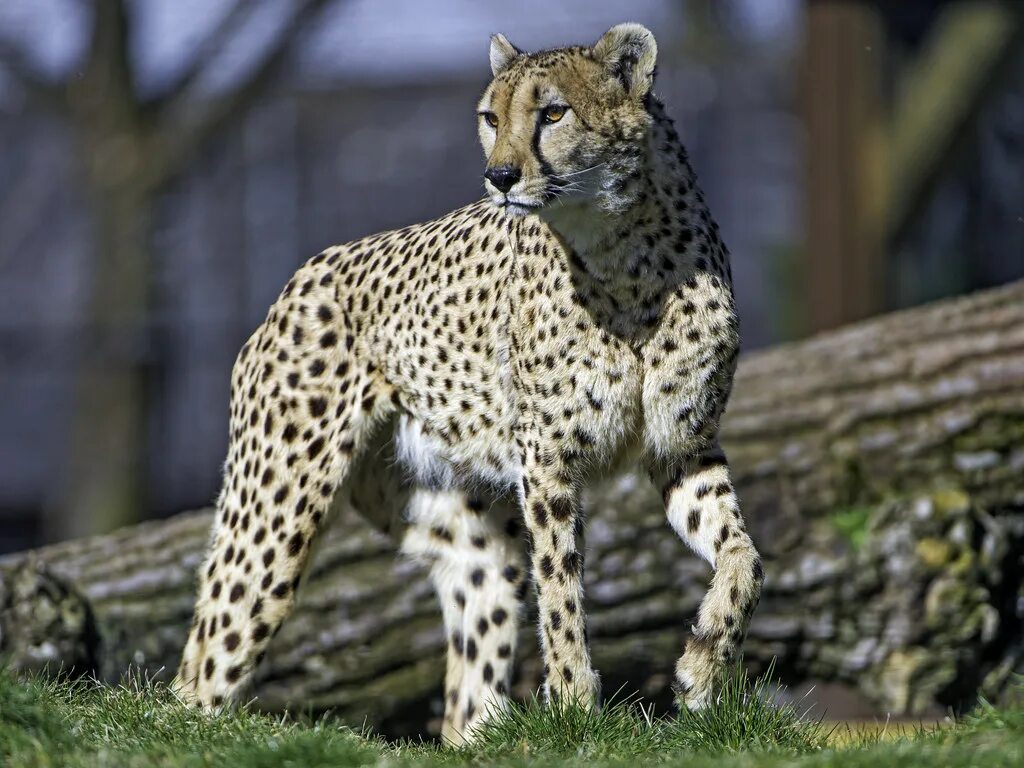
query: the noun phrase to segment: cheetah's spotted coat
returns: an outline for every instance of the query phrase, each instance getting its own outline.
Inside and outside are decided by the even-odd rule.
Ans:
[[[718,674],[737,654],[762,581],[761,564],[742,520],[716,433],[735,369],[738,333],[727,255],[671,121],[651,92],[656,46],[648,30],[628,23],[612,29],[594,45],[525,55],[499,35],[491,40],[492,79],[480,102],[480,135],[488,160],[489,198],[429,222],[327,249],[301,267],[239,355],[232,374],[229,452],[209,557],[201,572],[195,619],[178,673],[177,688],[189,699],[214,708],[238,696],[291,607],[315,538],[338,499],[347,499],[370,520],[383,526],[405,512],[404,552],[430,562],[449,639],[444,736],[455,743],[469,737],[489,709],[506,701],[521,608],[530,574],[536,587],[547,694],[595,702],[600,687],[590,662],[583,605],[580,492],[587,478],[625,461],[642,463],[662,489],[670,524],[716,571],[675,675],[682,704],[695,707],[707,702]],[[380,461],[389,449],[398,461]]]

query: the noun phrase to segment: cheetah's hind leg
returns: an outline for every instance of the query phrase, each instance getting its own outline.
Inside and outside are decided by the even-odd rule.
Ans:
[[[365,374],[351,373],[352,381],[343,387],[325,377],[307,375],[306,371],[356,369],[355,364],[345,366],[337,347],[328,348],[331,358],[319,347],[301,346],[292,334],[278,335],[265,343],[261,334],[270,331],[265,325],[242,350],[232,375],[231,442],[208,555],[201,569],[194,619],[174,686],[183,699],[214,709],[238,699],[265,653],[269,641],[292,610],[297,589],[315,539],[353,460],[361,451],[371,424],[380,422],[389,399],[379,383]],[[280,349],[296,364],[266,376],[265,357],[252,354],[258,348],[272,355]]]
[[[445,742],[456,746],[470,740],[489,714],[504,707],[507,703],[522,603],[527,586],[523,537],[520,531],[518,505],[504,500],[491,501],[457,492],[437,492],[421,490],[415,493],[409,508],[410,526],[402,543],[402,553],[431,564],[431,577],[441,604],[447,640],[447,668],[445,682],[445,708],[442,736]]]

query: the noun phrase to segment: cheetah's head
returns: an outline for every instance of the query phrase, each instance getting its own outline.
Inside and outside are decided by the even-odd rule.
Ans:
[[[493,203],[516,215],[553,210],[561,206],[591,206],[612,213],[624,210],[635,200],[630,181],[640,175],[647,153],[647,138],[653,120],[648,108],[653,84],[657,48],[653,34],[640,24],[628,23],[613,27],[591,47],[568,47],[532,54],[523,53],[500,34],[491,38],[490,62],[494,77],[478,103],[479,134],[487,159],[485,187]]]

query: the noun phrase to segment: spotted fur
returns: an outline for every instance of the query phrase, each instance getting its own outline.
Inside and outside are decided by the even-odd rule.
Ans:
[[[215,708],[237,699],[292,606],[305,564],[332,507],[344,498],[382,528],[401,516],[408,522],[402,550],[428,563],[441,602],[448,641],[444,736],[459,743],[507,699],[519,616],[531,573],[536,591],[548,697],[570,696],[589,706],[598,701],[599,681],[590,661],[584,608],[581,491],[588,479],[626,461],[644,465],[663,491],[669,523],[716,571],[675,676],[681,704],[697,708],[708,701],[720,671],[737,656],[762,580],[761,562],[744,527],[717,434],[736,364],[738,332],[727,254],[671,121],[652,92],[657,44],[639,24],[615,26],[596,45],[525,54],[498,35],[491,42],[493,78],[478,106],[489,198],[425,223],[324,250],[299,269],[239,355],[232,374],[229,454],[207,561],[202,568],[195,617],[178,674],[177,688],[186,699]]]

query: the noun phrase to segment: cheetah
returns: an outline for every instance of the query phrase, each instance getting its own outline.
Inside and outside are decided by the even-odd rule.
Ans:
[[[629,22],[612,28],[595,43],[526,54],[499,34],[490,39],[491,80],[478,103],[478,133],[486,157],[485,198],[433,221],[326,249],[301,266],[237,357],[231,377],[230,442],[207,561],[200,567],[197,606],[175,684],[184,699],[214,709],[238,699],[288,613],[319,532],[338,505],[349,504],[381,529],[400,530],[402,552],[426,563],[441,604],[447,647],[443,739],[457,744],[472,738],[488,715],[507,705],[519,621],[530,582],[535,588],[546,700],[570,698],[585,706],[597,706],[600,679],[591,664],[584,607],[581,491],[590,478],[622,466],[641,466],[661,489],[669,524],[715,571],[673,678],[680,706],[698,708],[709,703],[722,670],[736,659],[763,580],[762,565],[741,516],[717,430],[735,371],[739,340],[728,255],[672,122],[653,92],[657,45],[650,30]]]

